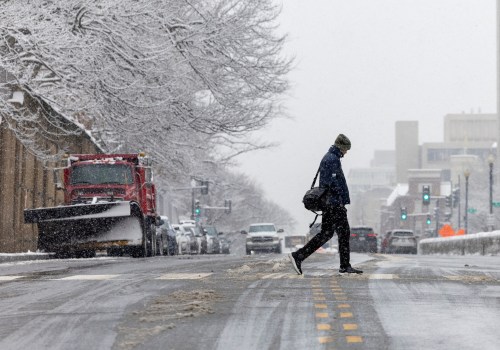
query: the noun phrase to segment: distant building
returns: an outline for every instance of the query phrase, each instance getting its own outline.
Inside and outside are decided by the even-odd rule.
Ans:
[[[394,165],[395,163],[395,152],[391,150],[376,150],[372,159],[370,168],[354,168],[350,170],[347,179],[349,186],[351,201],[351,206],[348,212],[350,221],[354,225],[364,225],[372,227],[377,232],[380,227],[380,217],[379,213],[380,203],[382,199],[388,196],[396,182],[396,177]]]
[[[496,153],[496,134],[498,121],[496,114],[464,114],[449,114],[444,117],[444,142],[440,143],[424,143],[421,147],[421,160],[422,168],[441,169],[451,169],[451,159],[453,156],[466,155],[473,155],[482,160],[486,160],[491,153]],[[450,179],[451,175],[448,170],[447,178]]]
[[[406,183],[408,179],[407,169],[416,169],[420,168],[420,159],[418,139],[418,121],[397,121],[395,125],[396,131],[395,139],[396,141],[396,161],[395,165],[396,169],[396,179],[398,183]]]
[[[412,121],[396,121],[396,178],[397,184],[381,207],[380,214],[381,232],[395,228],[404,228],[413,229],[419,235],[429,235],[436,232],[436,218],[439,224],[451,219],[451,208],[445,208],[446,197],[450,196],[452,189],[460,183],[460,192],[464,194],[464,181],[459,181],[466,171],[473,171],[477,173],[483,173],[488,165],[487,160],[492,154],[496,154],[498,122],[497,114],[449,114],[444,117],[444,142],[423,143],[420,147],[418,143],[418,122]],[[422,189],[423,185],[430,186],[433,202],[426,208],[421,204]],[[406,207],[408,214],[408,220],[400,220],[400,212],[402,207]],[[430,214],[432,225],[427,225],[427,219]],[[460,215],[454,215],[457,222]],[[432,211],[428,208],[439,208]]]
[[[446,207],[445,197],[451,196],[451,183],[443,180],[443,174],[441,170],[437,169],[412,169],[408,171],[408,183],[397,184],[381,208],[381,223],[380,232],[383,233],[396,228],[407,229],[413,230],[418,237],[435,235],[435,228],[441,224],[450,220],[451,214],[451,209]],[[427,205],[423,203],[422,194],[424,185],[430,188],[430,203]],[[402,208],[406,209],[407,216],[405,221],[401,219],[401,212]],[[426,220],[430,218],[430,225]]]

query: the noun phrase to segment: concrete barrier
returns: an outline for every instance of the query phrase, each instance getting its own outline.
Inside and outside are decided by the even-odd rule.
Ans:
[[[500,255],[500,231],[495,231],[491,232],[482,232],[473,234],[440,238],[432,238],[422,239],[419,243],[419,254],[442,254],[465,255],[473,254],[478,255]]]

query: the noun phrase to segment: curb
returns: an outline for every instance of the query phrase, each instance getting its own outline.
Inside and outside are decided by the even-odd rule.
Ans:
[[[25,261],[38,260],[48,260],[50,257],[49,253],[45,254],[1,254],[0,252],[0,263],[9,262]]]

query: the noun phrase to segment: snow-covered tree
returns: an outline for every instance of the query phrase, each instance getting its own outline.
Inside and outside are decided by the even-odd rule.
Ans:
[[[251,140],[248,134],[263,127],[272,119],[280,115],[280,97],[288,88],[286,75],[290,69],[290,60],[281,56],[285,37],[276,34],[276,19],[280,10],[271,0],[33,0],[26,2],[11,0],[0,0],[0,118],[37,157],[46,157],[54,151],[47,149],[46,139],[56,140],[63,135],[69,135],[79,131],[53,118],[54,111],[77,123],[90,132],[104,150],[111,152],[136,152],[142,149],[154,157],[160,187],[169,190],[187,184],[193,174],[211,174],[237,154],[269,146]],[[239,190],[247,193],[240,195],[256,217],[267,210],[280,211],[270,203],[263,203],[261,190],[245,185]],[[31,101],[29,105],[12,102],[12,91],[20,92]]]
[[[194,159],[183,149],[192,147],[219,148],[239,152],[260,147],[248,141],[247,134],[262,127],[279,113],[279,97],[288,87],[284,77],[290,68],[290,61],[280,56],[284,38],[275,34],[275,20],[280,10],[269,0],[221,0],[217,1],[195,0],[108,0],[104,1],[58,0],[34,0],[26,4],[15,1],[2,1],[0,16],[0,68],[10,75],[1,87],[14,87],[35,98],[47,101],[58,111],[88,127],[108,150],[143,149],[153,153],[156,159],[166,163]],[[32,133],[24,133],[20,125],[39,125],[40,115],[36,113],[21,120],[8,104],[2,101],[0,112],[12,129],[19,128],[19,137],[25,141],[32,138]]]

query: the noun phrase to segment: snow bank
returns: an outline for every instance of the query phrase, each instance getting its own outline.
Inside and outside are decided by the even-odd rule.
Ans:
[[[430,238],[424,239],[419,242],[419,254],[447,254],[464,255],[468,254],[487,255],[496,255],[500,254],[500,231],[494,231],[492,232],[484,232],[473,234],[440,238]]]

